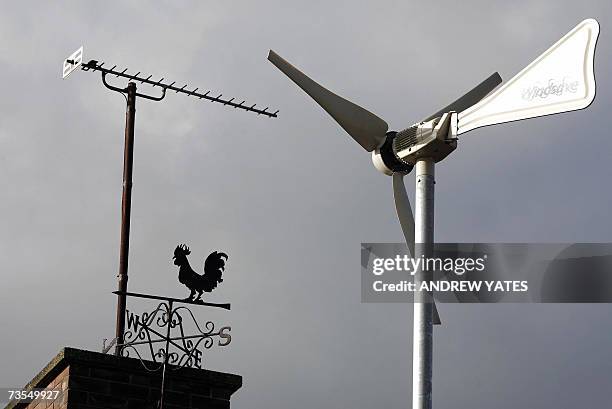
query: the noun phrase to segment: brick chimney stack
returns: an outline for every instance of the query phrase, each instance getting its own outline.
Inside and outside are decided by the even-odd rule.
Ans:
[[[48,365],[25,386],[24,391],[36,388],[55,390],[59,391],[55,400],[37,400],[30,402],[12,402],[4,409],[99,409],[156,409],[161,386],[161,371],[148,372],[138,359],[121,357],[71,348],[64,348],[51,361]],[[242,377],[238,375],[193,368],[171,369],[168,373],[164,395],[164,409],[230,409],[230,397],[242,386]]]

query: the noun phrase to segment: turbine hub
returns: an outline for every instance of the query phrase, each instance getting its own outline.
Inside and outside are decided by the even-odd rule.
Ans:
[[[405,173],[409,173],[413,169],[413,165],[400,160],[394,152],[393,147],[394,146],[396,137],[398,133],[394,131],[386,132],[386,139],[382,146],[372,151],[372,160],[375,167],[381,172],[389,176],[396,172]]]

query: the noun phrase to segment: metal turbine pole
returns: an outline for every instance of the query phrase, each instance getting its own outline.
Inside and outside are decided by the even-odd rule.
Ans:
[[[433,346],[433,304],[427,292],[421,292],[415,291],[413,334],[413,409],[432,409],[432,380]],[[435,162],[429,158],[417,160],[416,167],[415,225],[415,258],[428,257],[432,254],[434,238],[434,196],[435,174]],[[420,270],[415,276],[415,282],[417,289],[421,282],[427,280],[427,272]]]
[[[128,278],[128,263],[129,245],[131,202],[133,163],[134,133],[136,97],[136,84],[133,82],[129,82],[126,90],[127,98],[124,153],[123,182],[122,199],[122,212],[120,246],[120,254],[118,278],[118,290],[120,294],[117,299],[116,334],[116,341],[115,355],[119,355],[121,348],[124,343],[125,322],[126,312],[126,297]]]

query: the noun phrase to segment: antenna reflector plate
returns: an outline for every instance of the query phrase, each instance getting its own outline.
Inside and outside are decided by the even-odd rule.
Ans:
[[[68,75],[81,66],[83,59],[83,46],[82,46],[64,60],[63,65],[63,74],[62,78],[65,79]]]

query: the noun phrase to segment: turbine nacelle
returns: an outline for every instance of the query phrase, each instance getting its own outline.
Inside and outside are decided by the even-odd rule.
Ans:
[[[447,112],[433,119],[421,122],[399,132],[388,132],[384,144],[372,152],[372,160],[376,169],[389,176],[396,172],[409,173],[420,158],[432,158],[436,163],[448,156],[457,146],[457,112]]]

